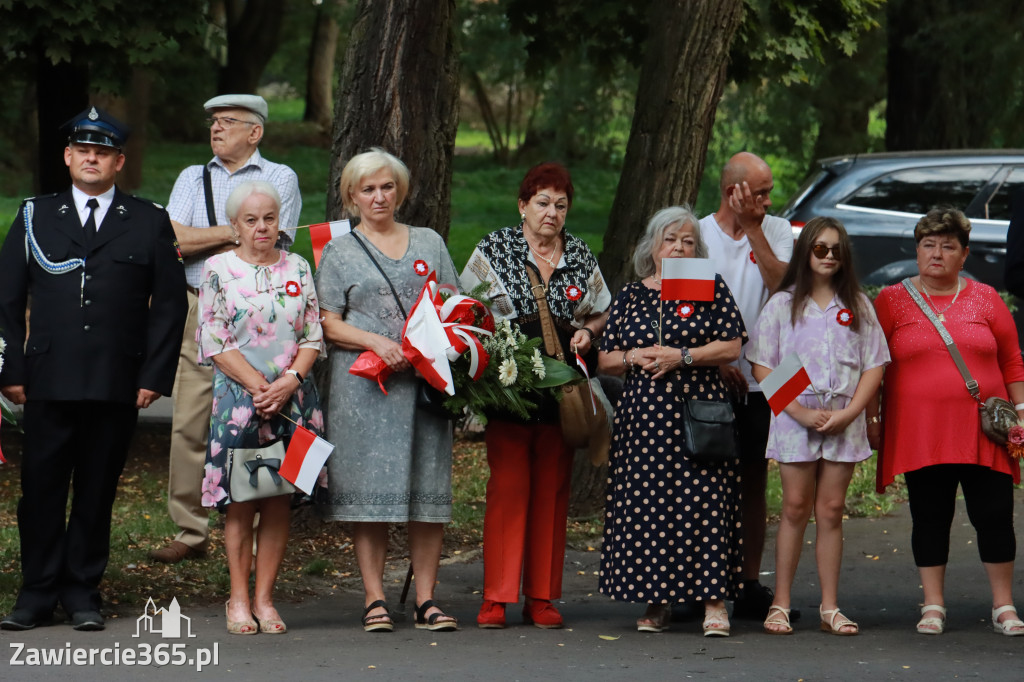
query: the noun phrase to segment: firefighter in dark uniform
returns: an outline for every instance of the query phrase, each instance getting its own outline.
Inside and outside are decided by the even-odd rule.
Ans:
[[[0,629],[23,630],[50,623],[58,601],[77,630],[103,630],[99,585],[108,560],[112,504],[139,412],[160,396],[171,392],[186,314],[185,279],[169,217],[160,206],[122,193],[115,185],[116,174],[124,165],[125,127],[104,112],[91,108],[69,122],[64,158],[73,182],[69,191],[24,201],[0,251],[0,333],[8,344],[0,379],[0,391],[12,402],[24,405],[24,447],[18,520],[21,545],[22,585],[13,612],[0,622]],[[71,483],[74,489],[69,518],[64,517]]]

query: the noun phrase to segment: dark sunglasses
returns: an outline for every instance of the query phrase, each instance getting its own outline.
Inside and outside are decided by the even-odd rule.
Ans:
[[[837,244],[830,247],[824,244],[817,243],[811,249],[812,254],[819,259],[824,259],[831,252],[834,258],[838,261],[841,257],[840,246]]]

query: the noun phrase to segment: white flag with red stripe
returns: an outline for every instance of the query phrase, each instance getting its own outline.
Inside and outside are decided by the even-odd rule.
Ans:
[[[661,300],[713,301],[715,293],[715,282],[716,272],[711,259],[683,258],[663,258],[662,265]]]
[[[301,426],[297,426],[292,436],[283,462],[278,471],[280,475],[305,493],[310,494],[315,486],[320,472],[326,461],[334,449],[334,445],[323,439]]]
[[[351,231],[351,222],[346,218],[345,220],[335,221],[310,225],[309,230],[315,262],[315,268],[319,266],[323,250],[328,242],[345,234]]]
[[[797,353],[793,352],[786,356],[779,364],[760,384],[762,390],[773,412],[777,416],[812,383]]]
[[[589,373],[585,362],[578,352],[575,353],[576,362],[585,378],[587,386],[590,392],[590,396],[592,404],[592,410],[594,415],[596,415],[596,401],[590,379]]]
[[[433,301],[437,291],[437,272],[431,271],[417,301],[409,312],[403,334],[402,346],[403,354],[431,386],[450,395],[454,395],[454,381],[449,363],[447,352],[452,345]]]

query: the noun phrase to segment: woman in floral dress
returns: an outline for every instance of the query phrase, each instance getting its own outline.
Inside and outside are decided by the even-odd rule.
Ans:
[[[672,603],[701,603],[704,608],[704,636],[728,636],[730,628],[724,600],[735,598],[740,581],[741,561],[739,461],[712,465],[689,459],[681,434],[680,400],[728,401],[717,366],[737,359],[746,336],[740,313],[724,280],[716,274],[714,301],[661,301],[661,269],[663,258],[707,258],[707,251],[696,219],[687,207],[670,207],[655,213],[636,248],[634,267],[641,280],[627,284],[613,302],[599,358],[601,372],[625,376],[624,388],[615,414],[599,590],[613,599],[649,605],[636,624],[640,632],[660,632],[668,628]]]
[[[227,199],[227,215],[240,236],[238,248],[208,258],[200,291],[199,362],[214,365],[213,404],[202,500],[204,506],[226,510],[225,543],[231,581],[231,596],[226,605],[228,629],[232,634],[283,633],[287,630],[273,604],[272,591],[287,542],[290,518],[290,494],[232,504],[228,490],[227,453],[230,448],[257,448],[277,439],[289,440],[296,423],[319,434],[324,427],[315,386],[309,375],[321,347],[322,335],[317,298],[309,265],[301,256],[276,250],[280,198],[275,188],[267,182],[249,182],[239,185]],[[254,595],[250,600],[249,577],[252,561],[253,520],[257,510],[260,514]]]

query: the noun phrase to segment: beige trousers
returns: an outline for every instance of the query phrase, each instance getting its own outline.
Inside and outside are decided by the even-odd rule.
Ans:
[[[213,368],[197,365],[198,348],[195,338],[198,322],[198,297],[190,288],[188,294],[189,310],[173,390],[174,403],[170,449],[168,497],[168,509],[171,520],[181,529],[175,539],[197,550],[205,551],[209,533],[209,510],[201,505],[201,491],[212,408]]]

